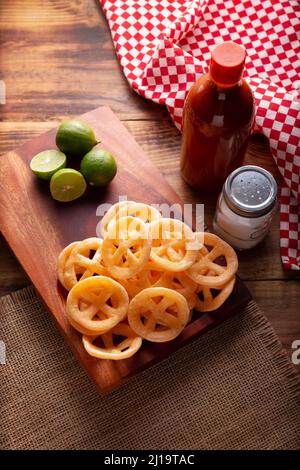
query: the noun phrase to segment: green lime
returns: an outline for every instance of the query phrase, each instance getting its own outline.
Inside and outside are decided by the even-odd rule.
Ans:
[[[39,153],[33,157],[30,163],[30,167],[33,173],[40,178],[46,180],[50,180],[53,174],[57,171],[66,166],[66,158],[65,154],[57,150],[54,149],[50,150],[46,150]]]
[[[99,148],[93,149],[84,156],[81,162],[80,169],[81,172],[91,186],[101,187],[106,185],[113,179],[116,174],[117,170],[116,162],[113,156],[108,152],[104,150]]]
[[[56,200],[62,202],[67,202],[72,201],[78,198],[83,195],[86,189],[86,183],[84,178],[81,173],[73,169],[68,168],[64,168],[56,172],[52,177],[50,183],[50,189],[52,197]]]
[[[67,155],[74,157],[82,157],[88,152],[98,143],[95,137],[93,129],[86,123],[82,121],[75,119],[63,121],[58,129],[56,136],[56,144],[59,149]]]

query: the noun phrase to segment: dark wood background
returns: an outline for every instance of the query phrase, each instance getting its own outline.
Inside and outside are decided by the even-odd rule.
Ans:
[[[6,105],[0,105],[1,116],[0,129],[0,150],[1,154],[16,147],[25,141],[57,125],[61,119],[80,114],[102,105],[110,106],[185,202],[205,202],[206,223],[210,226],[215,206],[215,197],[209,197],[193,192],[181,179],[178,167],[180,148],[180,135],[172,123],[165,109],[141,98],[129,88],[116,59],[108,26],[97,0],[11,0],[0,3],[1,31],[0,79],[6,82]],[[262,309],[271,322],[284,346],[291,355],[291,343],[300,337],[300,318],[299,314],[300,296],[300,273],[283,270],[280,262],[278,230],[279,219],[277,214],[270,233],[263,243],[250,251],[239,254],[240,267],[239,273]],[[29,285],[29,281],[2,237],[0,235],[0,296]],[[266,141],[260,136],[254,136],[251,140],[247,156],[247,162],[259,164],[271,170],[279,178]]]

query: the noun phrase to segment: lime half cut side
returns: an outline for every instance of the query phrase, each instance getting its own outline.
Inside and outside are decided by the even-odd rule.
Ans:
[[[39,153],[33,157],[30,163],[30,167],[33,173],[40,178],[46,180],[50,180],[53,174],[66,166],[66,155],[58,150],[53,149],[49,150],[46,150]]]
[[[50,183],[50,189],[52,197],[56,200],[62,202],[69,202],[74,200],[82,196],[86,189],[86,183],[84,178],[82,174],[77,171],[73,169],[68,168],[64,168],[56,172],[52,177]]]

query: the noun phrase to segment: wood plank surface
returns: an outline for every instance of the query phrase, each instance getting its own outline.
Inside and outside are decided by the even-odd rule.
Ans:
[[[116,58],[107,24],[97,0],[11,0],[0,4],[1,37],[0,78],[6,82],[6,104],[0,106],[0,152],[5,153],[31,138],[53,127],[64,117],[77,115],[101,105],[109,105],[130,131],[154,163],[165,175],[168,181],[186,202],[204,200],[203,196],[193,192],[181,180],[178,169],[178,162],[180,150],[180,137],[163,108],[140,97],[130,89],[122,74]],[[239,254],[240,274],[256,297],[259,304],[270,320],[284,345],[289,349],[294,339],[300,339],[299,292],[299,273],[282,270],[279,253],[278,214],[267,238],[261,245],[248,252]],[[0,295],[4,294],[29,284],[27,278],[4,241],[0,237]],[[267,144],[261,137],[253,137],[247,157],[249,162],[275,169]],[[214,198],[206,201],[206,221],[210,225],[214,207]]]
[[[243,284],[238,278],[232,293],[225,303],[216,311],[210,314],[196,314],[176,340],[161,344],[151,343],[144,341],[140,350],[131,358],[117,362],[111,361],[100,361],[89,356],[83,348],[80,334],[72,328],[66,318],[65,305],[66,294],[57,281],[57,258],[62,249],[71,242],[88,238],[96,235],[96,228],[100,218],[97,214],[100,205],[117,202],[120,196],[125,196],[129,199],[150,204],[181,204],[182,201],[147,157],[126,129],[108,107],[100,107],[79,117],[91,125],[102,148],[114,154],[118,165],[117,175],[106,189],[89,188],[83,199],[66,204],[57,203],[50,197],[48,185],[34,178],[29,167],[30,160],[36,153],[55,146],[55,129],[32,139],[14,151],[2,156],[3,161],[0,170],[0,182],[2,189],[0,196],[0,229],[29,277],[65,339],[82,366],[101,393],[109,392],[121,385],[125,380],[166,357],[195,338],[198,334],[215,327],[227,318],[239,312],[249,301],[251,296]]]
[[[7,103],[2,112],[3,120],[24,121],[24,111],[27,120],[38,121],[52,120],[54,116],[58,119],[71,115],[78,115],[102,105],[109,105],[121,118],[140,119],[147,119],[155,117],[159,114],[167,119],[167,111],[161,111],[161,107],[143,99],[131,90],[122,74],[112,46],[110,32],[98,1],[94,0],[26,0],[11,0],[7,2],[1,2],[1,79],[5,81],[7,90]]]

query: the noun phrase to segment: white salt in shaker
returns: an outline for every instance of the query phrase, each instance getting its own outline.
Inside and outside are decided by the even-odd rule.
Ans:
[[[269,172],[262,168],[256,166],[248,165],[239,168],[231,173],[225,182],[221,193],[219,197],[213,223],[213,231],[235,248],[241,250],[252,248],[260,242],[268,232],[275,209],[277,193],[277,185],[275,179]]]

